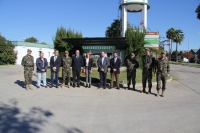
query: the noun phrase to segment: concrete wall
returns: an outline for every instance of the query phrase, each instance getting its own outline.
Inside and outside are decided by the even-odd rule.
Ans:
[[[53,56],[54,49],[46,48],[29,47],[22,46],[15,46],[15,47],[14,51],[17,52],[17,57],[16,64],[21,64],[22,58],[27,54],[27,50],[30,49],[32,50],[32,55],[34,58],[34,62],[35,64],[36,60],[39,56],[39,52],[42,51],[44,52],[44,57],[48,60],[46,61],[50,62],[50,57]]]

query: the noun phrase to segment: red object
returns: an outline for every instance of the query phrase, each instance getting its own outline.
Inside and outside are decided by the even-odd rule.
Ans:
[[[140,21],[140,25],[143,25],[143,19],[141,23]]]
[[[170,44],[167,44],[167,46],[170,46]]]

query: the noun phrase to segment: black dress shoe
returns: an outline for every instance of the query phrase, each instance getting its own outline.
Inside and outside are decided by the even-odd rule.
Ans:
[[[88,88],[92,88],[91,87],[90,83]]]
[[[38,90],[40,87],[41,86],[37,86]]]
[[[85,88],[88,88],[88,84],[86,84]]]
[[[106,89],[106,86],[104,86],[103,89]]]
[[[116,89],[120,90],[120,88],[118,86]]]
[[[112,89],[114,87],[110,86],[109,89]]]
[[[48,88],[46,85],[45,88]]]
[[[103,87],[101,86],[98,87],[99,89]]]
[[[80,85],[78,83],[77,87],[80,88]]]
[[[53,88],[53,86],[48,87],[51,88]]]
[[[58,86],[55,87],[58,88]]]

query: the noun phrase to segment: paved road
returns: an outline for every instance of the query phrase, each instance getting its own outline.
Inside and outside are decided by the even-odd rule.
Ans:
[[[21,66],[3,67],[0,68],[0,74],[1,78],[0,83],[0,132],[4,133],[8,132],[21,133],[170,133],[186,133],[190,132],[195,133],[200,133],[200,89],[199,85],[200,73],[200,68],[186,67],[188,66],[171,65],[171,74],[174,78],[174,80],[167,84],[166,98],[156,97],[152,95],[141,94],[130,90],[100,89],[93,87],[89,89],[82,88],[68,89],[43,88],[30,91],[26,91],[23,87],[23,70]],[[153,93],[156,93],[155,86],[153,86]],[[138,91],[142,89],[142,87],[137,87]]]

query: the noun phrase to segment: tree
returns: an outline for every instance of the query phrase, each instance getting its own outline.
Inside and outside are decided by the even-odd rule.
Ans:
[[[172,53],[172,55],[176,55],[176,53],[179,54],[179,51],[174,50]]]
[[[58,28],[57,29],[55,37],[53,37],[54,47],[54,49],[59,50],[60,56],[63,56],[65,51],[67,50],[69,51],[73,48],[71,44],[69,44],[65,41],[61,40],[64,38],[82,38],[82,33],[80,32],[73,32],[75,31],[70,29],[70,27],[67,31],[64,27],[60,26],[62,27]]]
[[[141,60],[143,53],[144,55],[145,50],[144,48],[145,44],[147,44],[144,40],[144,39],[146,35],[146,31],[145,29],[141,29],[138,27],[132,27],[132,26],[128,28],[126,32],[125,36],[129,44],[129,46],[126,50],[125,52],[126,56],[126,57],[130,57],[129,56],[132,51],[136,56],[136,57],[139,61],[141,67],[142,66],[141,63],[142,63]]]
[[[27,38],[24,40],[25,42],[38,43],[38,40],[34,37],[30,37],[28,38]]]
[[[200,19],[200,4],[199,4],[195,11],[197,14],[197,19]]]
[[[106,31],[105,32],[105,36],[108,37],[120,37],[121,35],[121,20],[117,19],[116,18],[112,24],[111,22],[111,25],[107,27]],[[127,26],[127,30],[130,26],[130,23],[128,21]]]
[[[113,23],[112,22],[111,26],[107,27],[107,29],[105,33],[105,36],[108,37],[119,37],[121,33],[121,29],[120,31],[121,27],[120,29],[121,23],[121,21],[117,19],[115,19]]]
[[[42,42],[39,44],[45,44],[46,45],[48,43]]]
[[[168,29],[168,31],[166,33],[166,39],[167,37],[170,41],[171,48],[169,52],[170,54],[172,50],[172,44],[174,36],[175,30],[174,28],[172,28]],[[171,61],[171,58],[170,59]]]
[[[177,43],[176,44],[176,63],[177,61],[177,57],[178,43],[180,46],[181,43],[184,39],[184,35],[182,31],[183,30],[177,29],[179,30],[175,30],[174,37],[173,38],[173,42]]]
[[[15,52],[14,51],[15,46],[13,45],[11,41],[5,40],[7,39],[2,36],[0,36],[0,65],[11,64],[15,64],[15,62],[17,58],[17,56]]]

